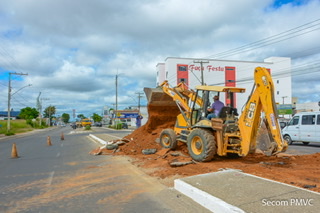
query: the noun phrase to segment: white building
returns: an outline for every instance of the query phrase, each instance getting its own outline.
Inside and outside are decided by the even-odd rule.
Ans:
[[[271,57],[266,59],[262,62],[246,61],[225,60],[207,59],[189,58],[167,57],[164,63],[158,63],[156,67],[157,73],[157,85],[161,84],[164,80],[168,80],[170,85],[173,86],[177,85],[181,80],[185,81],[189,88],[194,89],[196,85],[201,85],[202,80],[201,75],[202,72],[205,85],[234,86],[244,88],[246,89],[246,93],[241,94],[237,94],[235,106],[239,109],[246,103],[247,99],[251,92],[253,85],[254,69],[259,66],[267,68],[270,72],[274,81],[275,91],[275,101],[280,104],[291,104],[292,95],[291,86],[291,59],[284,57]],[[219,99],[225,103],[228,102],[222,93]],[[201,65],[203,71],[201,72]]]
[[[309,102],[307,103],[297,103],[295,108],[297,113],[300,112],[305,112],[320,111],[320,103],[318,102]]]

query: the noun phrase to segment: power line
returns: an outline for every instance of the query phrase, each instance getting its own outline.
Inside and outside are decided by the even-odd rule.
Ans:
[[[318,19],[291,29],[272,36],[253,42],[236,48],[219,53],[205,57],[206,58],[221,58],[249,51],[255,49],[270,45],[276,43],[306,34],[320,29],[319,24],[320,26],[320,19]]]

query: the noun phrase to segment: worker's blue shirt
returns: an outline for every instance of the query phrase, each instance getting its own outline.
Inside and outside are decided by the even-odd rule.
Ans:
[[[211,108],[215,109],[214,110],[214,114],[217,116],[219,116],[219,114],[221,110],[224,106],[224,103],[218,100],[217,100],[212,104]]]

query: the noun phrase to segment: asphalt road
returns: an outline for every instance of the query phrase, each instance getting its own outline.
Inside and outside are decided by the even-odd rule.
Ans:
[[[311,143],[307,145],[302,144],[302,142],[295,142],[291,145],[289,145],[288,150],[287,149],[286,153],[296,155],[300,155],[311,154],[320,152],[320,143]]]
[[[74,131],[69,126],[61,128],[53,128],[15,136],[0,138],[0,212],[78,212],[155,212],[208,212],[207,210],[175,190],[160,184],[157,180],[146,175],[130,163],[130,159],[125,157],[101,155],[96,157],[88,153],[99,146],[87,136],[91,133],[105,133],[122,138],[133,130],[114,130],[103,128],[93,128],[93,132],[78,130]],[[320,151],[320,144],[315,144],[304,145],[299,142],[289,146],[287,153],[296,154],[310,154]],[[12,143],[16,144],[19,159],[11,159]],[[47,145],[47,135],[51,138],[52,147]],[[60,139],[63,132],[65,140]]]
[[[91,132],[74,131],[69,127],[63,127],[29,133],[21,136],[13,136],[0,139],[0,212],[69,212],[129,212],[208,212],[207,210],[178,192],[161,184],[157,180],[146,175],[130,163],[130,158],[102,155],[96,157],[88,153],[99,145],[86,136]],[[102,128],[94,128],[95,132],[106,131],[110,134],[115,134],[122,137],[131,131],[113,131]],[[19,158],[11,159],[12,143],[16,144]],[[47,135],[51,138],[52,147],[47,145]],[[60,137],[62,132],[65,136],[63,141]]]

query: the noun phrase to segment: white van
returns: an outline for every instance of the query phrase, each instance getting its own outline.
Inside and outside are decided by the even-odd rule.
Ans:
[[[307,145],[311,142],[319,142],[320,144],[320,112],[302,112],[294,115],[293,117],[288,123],[286,127],[282,129],[282,134],[284,139],[288,141],[289,144],[292,144],[294,142],[301,142],[306,145]]]

